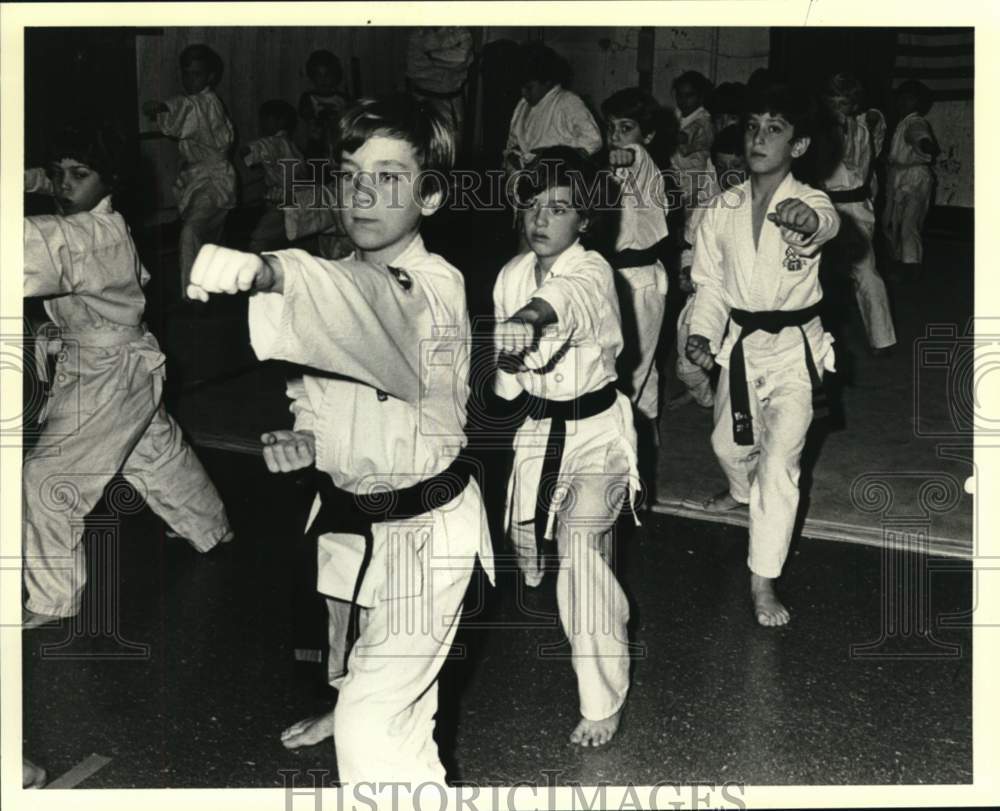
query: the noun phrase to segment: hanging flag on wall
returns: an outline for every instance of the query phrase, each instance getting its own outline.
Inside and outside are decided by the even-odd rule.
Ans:
[[[973,99],[974,67],[974,28],[931,28],[901,29],[897,35],[897,54],[893,74],[894,86],[907,79],[919,80],[929,87],[935,101],[968,100]]]

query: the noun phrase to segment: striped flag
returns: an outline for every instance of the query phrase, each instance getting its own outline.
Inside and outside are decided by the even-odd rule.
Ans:
[[[974,67],[974,28],[911,28],[900,30],[897,34],[897,48],[895,66],[893,72],[894,86],[907,79],[919,80],[929,87],[935,101],[968,100],[973,99]]]

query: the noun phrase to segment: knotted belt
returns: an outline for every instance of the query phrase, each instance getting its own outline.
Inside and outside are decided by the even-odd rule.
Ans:
[[[539,483],[534,515],[534,524],[537,552],[540,560],[542,555],[543,543],[553,496],[560,471],[565,444],[567,421],[581,420],[600,414],[612,407],[617,400],[617,390],[614,384],[609,384],[600,389],[566,401],[555,401],[536,397],[525,392],[511,404],[519,413],[537,420],[550,419],[551,423]]]
[[[610,259],[611,268],[617,269],[633,267],[640,267],[655,264],[661,257],[668,238],[664,238],[650,247],[642,249],[627,249],[613,253]]]
[[[463,452],[444,471],[409,487],[395,490],[383,489],[367,494],[347,493],[337,488],[328,474],[317,472],[317,491],[320,498],[320,509],[305,536],[303,566],[308,567],[303,574],[311,584],[306,594],[299,595],[296,614],[301,624],[297,630],[296,656],[303,651],[320,651],[325,647],[327,635],[326,603],[316,590],[318,543],[320,536],[333,532],[361,535],[365,541],[365,552],[351,602],[351,611],[345,656],[358,637],[360,612],[357,602],[362,582],[373,553],[373,525],[387,521],[414,518],[446,505],[460,495],[467,487],[473,467],[472,458]],[[310,654],[300,658],[320,658]]]
[[[826,412],[825,393],[802,325],[819,316],[819,305],[815,304],[809,307],[797,310],[753,311],[734,309],[730,311],[730,319],[742,328],[741,334],[734,345],[730,356],[729,371],[730,395],[734,441],[739,445],[753,445],[753,423],[750,410],[743,342],[751,334],[761,330],[775,335],[787,327],[798,327],[802,337],[805,354],[805,361],[813,388],[813,403],[814,417]]]

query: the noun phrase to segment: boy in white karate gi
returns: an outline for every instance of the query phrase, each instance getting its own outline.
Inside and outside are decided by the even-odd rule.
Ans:
[[[535,587],[542,581],[542,539],[556,538],[560,563],[556,587],[559,614],[571,647],[582,717],[570,736],[571,742],[584,746],[602,746],[616,733],[628,689],[629,655],[626,627],[629,613],[626,597],[610,566],[614,526],[627,493],[634,499],[638,486],[635,431],[629,399],[616,389],[616,359],[623,345],[618,304],[611,267],[598,253],[585,250],[578,242],[593,220],[594,199],[587,194],[597,177],[593,167],[570,148],[549,150],[529,193],[530,205],[522,221],[530,251],[513,259],[501,270],[494,289],[498,359],[496,392],[526,416],[514,439],[514,467],[508,490],[507,527],[527,586]]]
[[[807,96],[774,84],[751,101],[743,144],[751,179],[715,197],[716,205],[706,210],[696,236],[692,275],[697,291],[686,350],[689,358],[707,370],[716,362],[723,367],[716,393],[712,446],[729,482],[728,490],[705,503],[706,510],[721,511],[749,503],[749,564],[755,617],[762,626],[776,626],[788,623],[790,615],[773,590],[787,555],[799,499],[800,456],[813,415],[813,396],[823,370],[834,371],[832,337],[824,331],[817,309],[822,296],[818,275],[821,246],[838,233],[839,218],[827,195],[798,181],[791,172],[794,160],[804,155],[809,146],[813,113]]]
[[[39,441],[26,455],[23,470],[24,577],[26,593],[25,627],[78,614],[87,575],[81,523],[101,498],[107,485],[119,471],[168,525],[201,553],[233,537],[220,496],[161,400],[166,364],[157,342],[142,322],[145,303],[142,287],[149,280],[123,217],[112,208],[112,194],[120,182],[121,141],[110,128],[87,125],[69,127],[51,143],[48,173],[35,169],[26,172],[26,191],[53,194],[60,214],[28,217],[24,219],[24,295],[43,297],[47,314],[59,331],[60,350]]]
[[[640,415],[648,422],[650,441],[658,443],[657,422],[659,415],[659,380],[655,357],[664,315],[668,285],[667,273],[659,257],[668,234],[666,219],[666,199],[662,175],[646,148],[656,136],[655,123],[659,105],[651,95],[637,88],[628,88],[609,97],[601,107],[607,127],[609,165],[622,190],[620,219],[612,265],[625,281],[630,295],[627,318],[623,312],[626,346],[623,357],[627,359],[626,368],[621,369],[625,389]]]
[[[319,525],[319,591],[332,598],[331,647],[344,651],[344,620],[354,603],[360,610],[360,632],[350,651],[334,711],[296,724],[282,735],[286,747],[309,745],[333,734],[340,782],[377,781],[444,782],[445,774],[433,736],[438,674],[450,649],[477,555],[492,579],[492,555],[480,493],[459,453],[464,448],[470,332],[462,277],[456,269],[424,248],[419,232],[421,221],[440,207],[444,190],[421,171],[447,172],[455,158],[452,133],[434,110],[406,95],[362,102],[342,118],[342,220],[357,249],[351,258],[334,263],[294,249],[258,256],[208,245],[199,256],[192,275],[191,294],[205,301],[209,293],[251,290],[249,318],[252,344],[258,356],[300,363],[338,376],[307,375],[296,387],[295,427],[263,436],[269,469],[287,471],[312,464],[357,501],[351,514],[331,515],[321,498],[311,519]],[[339,526],[368,517],[371,526]],[[408,516],[395,519],[394,503]]]
[[[941,150],[925,117],[931,106],[931,91],[921,82],[910,80],[901,84],[895,91],[897,110],[900,119],[893,134],[888,159],[888,168],[883,225],[897,269],[904,279],[911,280],[921,269],[923,256],[922,233],[924,222],[933,196],[934,178],[931,165]]]
[[[289,181],[297,167],[304,159],[302,154],[291,138],[296,122],[295,109],[285,101],[276,99],[264,102],[260,108],[258,117],[261,137],[245,145],[240,151],[246,167],[260,166],[263,171],[265,187],[265,211],[252,230],[248,250],[254,253],[282,246],[286,241],[284,212],[279,208],[284,202],[286,188],[291,186]]]
[[[882,149],[886,127],[884,118],[878,110],[862,110],[864,91],[860,81],[849,74],[839,73],[831,77],[825,85],[823,102],[841,126],[843,157],[831,175],[824,183],[824,187],[845,224],[842,228],[841,241],[850,236],[844,252],[851,265],[851,273],[856,299],[865,329],[868,345],[873,355],[886,354],[896,341],[886,286],[877,269],[873,242],[875,227],[872,182],[876,157]]]
[[[214,50],[202,43],[185,47],[179,58],[184,94],[164,101],[147,101],[143,107],[145,114],[155,122],[163,134],[177,140],[181,161],[174,187],[181,224],[179,251],[182,297],[186,288],[194,260],[202,245],[221,241],[227,212],[236,206],[236,172],[229,158],[234,139],[234,130],[224,105],[213,89],[222,76],[223,62]]]
[[[715,205],[715,195],[747,180],[743,144],[743,128],[733,124],[721,130],[713,141],[711,159],[715,169],[716,181],[712,188],[710,197],[703,203],[690,211],[685,223],[685,246],[681,254],[680,286],[688,296],[678,319],[676,345],[678,349],[675,373],[685,389],[667,403],[668,410],[674,410],[692,401],[704,408],[713,407],[714,395],[710,378],[705,369],[689,360],[684,351],[689,335],[696,294],[691,278],[692,265],[697,232],[705,211]]]

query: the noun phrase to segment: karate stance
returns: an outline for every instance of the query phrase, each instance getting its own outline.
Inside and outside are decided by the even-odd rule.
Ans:
[[[696,236],[692,275],[697,291],[686,350],[689,358],[708,370],[716,361],[723,369],[716,392],[712,446],[728,480],[728,489],[704,504],[706,511],[722,511],[749,504],[749,566],[755,617],[762,626],[785,625],[791,617],[773,589],[787,556],[799,499],[800,458],[813,413],[813,392],[819,388],[822,370],[834,371],[832,337],[824,331],[817,309],[823,293],[818,278],[820,247],[838,232],[839,218],[827,195],[800,182],[791,174],[794,160],[804,155],[810,144],[813,115],[807,98],[782,86],[773,85],[752,100],[743,142],[751,179],[716,197],[714,206],[706,210]]]
[[[66,129],[51,144],[48,171],[28,170],[25,190],[54,194],[59,214],[24,218],[24,295],[44,297],[46,312],[60,332],[52,351],[60,351],[39,442],[26,456],[23,471],[24,578],[27,595],[24,620],[27,627],[78,614],[87,573],[81,522],[99,501],[107,484],[120,471],[162,519],[201,553],[233,537],[226,513],[217,491],[161,400],[166,364],[157,342],[142,322],[145,300],[142,289],[148,278],[123,217],[112,209],[112,195],[120,181],[121,147],[110,128],[85,126]]]
[[[530,193],[530,205],[522,220],[530,251],[513,259],[501,270],[494,289],[498,365],[496,390],[526,418],[514,437],[514,470],[509,484],[506,525],[527,587],[541,584],[543,540],[556,538],[559,560],[556,588],[559,614],[572,651],[572,664],[577,677],[581,718],[569,738],[581,746],[602,746],[616,734],[628,688],[630,658],[626,629],[629,613],[626,597],[611,568],[613,528],[627,494],[634,500],[638,485],[635,435],[630,400],[616,388],[616,359],[623,347],[619,309],[611,268],[600,255],[578,244],[593,219],[593,198],[586,193],[596,181],[594,168],[571,148],[551,149]]]

